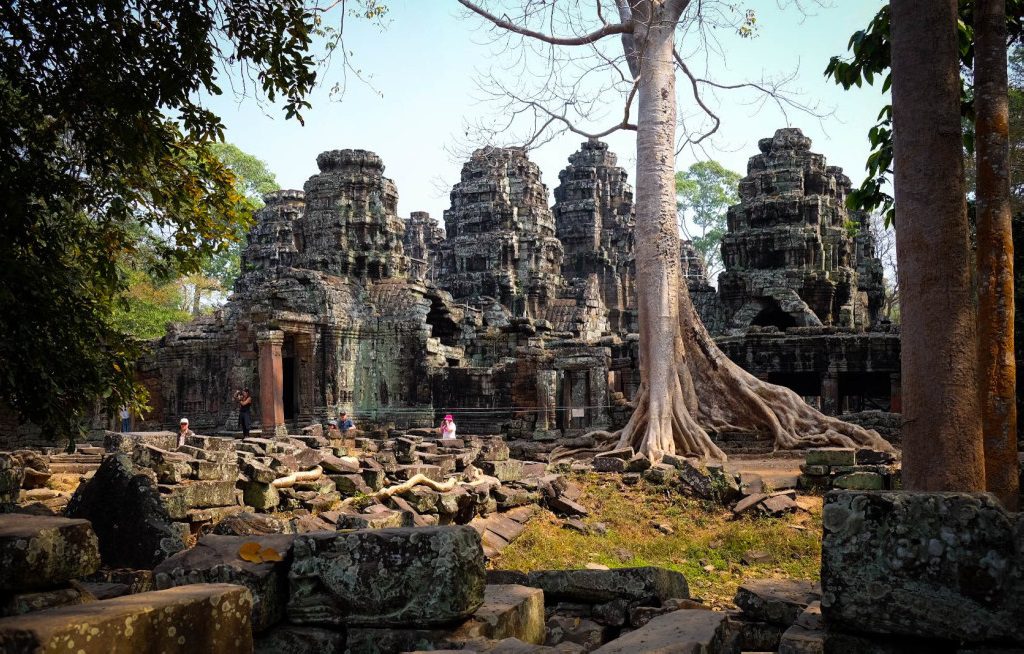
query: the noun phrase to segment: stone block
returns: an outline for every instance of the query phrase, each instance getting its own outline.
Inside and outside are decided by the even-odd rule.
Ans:
[[[726,615],[721,612],[698,610],[679,610],[654,618],[644,626],[628,633],[595,650],[595,654],[640,654],[646,652],[662,654],[712,654],[720,651],[725,637],[725,625]]]
[[[104,448],[106,452],[115,453],[132,453],[138,445],[150,445],[164,450],[171,451],[177,449],[178,433],[170,431],[121,433],[106,431],[104,435]]]
[[[328,477],[334,482],[339,493],[346,497],[361,494],[369,494],[373,491],[366,483],[361,474],[333,474]]]
[[[726,625],[728,632],[727,642],[732,643],[732,649],[727,651],[750,652],[777,652],[782,634],[788,628],[766,622],[747,620],[742,615],[738,616],[730,613]]]
[[[968,642],[1003,641],[1024,645],[1024,527],[1019,513],[1007,513],[992,496],[986,494],[834,491],[826,496],[823,514],[822,577],[822,611],[829,625],[844,631],[940,638]]]
[[[810,465],[843,466],[851,466],[856,464],[856,450],[853,448],[830,447],[828,448],[816,448],[808,449],[805,456],[805,464]]]
[[[272,516],[243,511],[226,517],[213,528],[212,533],[220,535],[259,535],[285,533],[288,526],[280,520]]]
[[[505,441],[499,438],[489,438],[481,441],[480,449],[476,457],[476,461],[478,464],[485,461],[490,461],[490,462],[507,460],[510,456],[509,448]]]
[[[186,445],[210,452],[229,452],[234,453],[237,441],[232,438],[193,435],[186,437],[185,442]]]
[[[313,627],[303,627],[288,625],[280,625],[254,639],[254,654],[333,654],[345,651],[345,633],[336,631]]]
[[[662,462],[654,465],[650,468],[642,473],[642,477],[649,483],[656,484],[665,484],[670,482],[675,479],[678,473],[675,467]]]
[[[100,564],[99,543],[91,525],[87,520],[16,514],[1,514],[0,519],[0,591],[21,591],[50,588],[61,585],[71,579],[88,575],[96,571]]]
[[[798,482],[797,487],[803,490],[822,492],[830,489],[832,480],[830,476],[814,476],[805,474],[801,474],[798,478]]]
[[[188,481],[175,485],[159,485],[160,497],[167,509],[168,513],[172,519],[183,519],[187,517],[189,509],[214,507],[231,505],[235,504],[235,480],[225,481]]]
[[[689,598],[688,583],[681,573],[657,567],[638,567],[607,570],[587,570],[583,569],[535,571],[528,574],[528,585],[543,589],[548,602],[559,600],[595,604],[621,599],[627,599],[641,604],[660,603],[671,598]]]
[[[770,579],[766,580],[750,580],[743,583],[738,587],[734,602],[744,613],[744,619],[766,622],[787,627],[795,622],[798,616],[805,610],[808,605],[820,599],[820,589],[817,583],[809,581],[785,579]]]
[[[189,463],[192,469],[193,473],[195,479],[205,481],[229,481],[233,483],[237,480],[239,473],[239,469],[236,463],[225,463],[209,461],[196,460]]]
[[[548,619],[546,626],[546,631],[544,644],[548,646],[564,646],[571,643],[581,647],[584,652],[592,651],[601,646],[607,638],[610,631],[608,627],[588,618],[564,615],[557,612]]]
[[[150,569],[169,556],[185,547],[181,534],[169,514],[152,479],[144,473],[146,469],[135,467],[125,454],[107,456],[92,479],[80,485],[68,504],[67,513],[69,517],[89,520],[96,534],[103,563],[111,567],[124,567],[138,569]]]
[[[290,620],[295,624],[386,626],[398,625],[416,627],[450,623],[470,616],[483,602],[485,579],[484,561],[479,534],[469,526],[368,530],[304,535],[296,538],[290,576],[291,594],[287,612]]]
[[[480,461],[480,468],[487,474],[493,476],[502,482],[511,482],[520,480],[523,476],[523,462],[515,459],[504,459],[506,460],[488,461]]]
[[[513,637],[527,643],[542,644],[545,638],[545,611],[543,590],[519,585],[486,585],[483,603],[472,617],[455,630],[452,636],[453,641],[472,638],[484,638],[495,640]]]
[[[336,522],[336,530],[373,529],[381,529],[398,528],[404,526],[405,519],[401,511],[388,509],[372,513],[356,514],[340,514]]]
[[[365,484],[374,492],[383,489],[387,482],[387,477],[385,472],[381,469],[364,469],[359,473],[362,477]]]
[[[26,654],[40,652],[84,652],[88,654],[110,654],[136,652],[159,652],[163,654],[196,654],[200,652],[227,652],[245,654],[252,652],[251,598],[248,590],[242,586],[222,584],[199,584],[65,607],[0,619],[0,650],[8,654]]]
[[[270,467],[254,461],[248,461],[241,465],[241,470],[250,481],[265,484],[270,484],[278,477],[278,473]]]
[[[884,487],[884,478],[879,474],[872,472],[850,472],[852,473],[842,474],[835,477],[832,482],[834,488],[848,490],[882,490]]]
[[[156,588],[160,590],[197,583],[225,583],[247,586],[252,596],[252,626],[256,632],[262,631],[280,621],[284,616],[288,593],[288,567],[294,535],[230,536],[208,535],[201,538],[195,547],[175,555],[158,565],[153,571]],[[239,554],[242,545],[254,541],[264,548],[272,548],[281,555],[283,561],[255,563],[241,559]]]
[[[60,589],[21,593],[6,595],[4,599],[0,604],[0,617],[15,616],[37,611],[77,604],[94,600],[89,595],[74,587]]]
[[[270,511],[276,508],[280,502],[280,494],[277,488],[269,483],[262,483],[254,481],[250,481],[243,485],[243,501],[245,505],[259,510]]]
[[[892,452],[881,451],[865,448],[856,449],[856,454],[855,458],[858,465],[867,464],[889,464],[896,461],[896,455]]]
[[[418,465],[402,465],[398,466],[395,472],[396,477],[401,480],[409,480],[417,474],[421,474],[435,481],[443,481],[444,476],[439,466],[422,464]]]
[[[555,513],[561,515],[586,517],[590,512],[583,506],[565,496],[549,497],[547,503],[549,508]]]
[[[19,465],[10,455],[0,453],[0,513],[8,512],[15,509],[18,501],[20,491],[25,474],[25,468]]]
[[[800,467],[801,472],[805,475],[812,476],[828,476],[831,471],[831,467],[827,465],[819,465],[801,464]]]
[[[619,457],[603,454],[594,458],[592,464],[594,471],[602,473],[620,473],[625,471],[627,461]]]

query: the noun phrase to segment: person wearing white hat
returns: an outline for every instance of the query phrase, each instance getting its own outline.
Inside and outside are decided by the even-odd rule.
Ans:
[[[178,444],[179,447],[184,445],[186,437],[195,435],[189,427],[189,419],[182,417],[179,423]]]

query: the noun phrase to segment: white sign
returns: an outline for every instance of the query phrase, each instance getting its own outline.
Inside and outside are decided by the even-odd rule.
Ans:
[[[573,408],[571,411],[571,418],[585,418],[585,410],[581,409]]]

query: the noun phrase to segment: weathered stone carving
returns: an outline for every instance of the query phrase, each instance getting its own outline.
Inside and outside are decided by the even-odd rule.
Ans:
[[[290,620],[298,624],[420,627],[447,624],[470,615],[482,604],[486,577],[479,535],[470,526],[367,530],[344,533],[319,533],[296,537],[294,542],[293,561],[290,569],[291,593],[287,609]]]
[[[866,261],[874,257],[866,216],[850,216],[844,202],[852,184],[839,167],[827,166],[824,156],[810,151],[811,142],[799,129],[786,128],[759,142],[761,153],[749,159],[748,174],[739,184],[741,203],[728,209],[728,232],[722,242],[722,257],[727,270],[719,276],[720,295],[728,330],[741,330],[751,325],[780,327],[832,325],[865,329],[875,324],[880,303],[880,265]],[[864,271],[866,279],[858,279],[858,268]]]
[[[824,535],[822,553],[822,612],[830,626],[844,631],[906,635],[966,642],[1003,641],[1024,644],[1024,534],[1020,514],[1007,513],[992,497],[984,494],[834,491],[827,496],[823,514]]]
[[[528,159],[523,148],[484,148],[476,151],[462,169],[461,180],[451,191],[451,208],[444,213],[447,237],[441,249],[441,268],[437,280],[456,298],[480,304],[482,297],[495,298],[516,316],[542,318],[550,301],[556,297],[561,281],[562,245],[555,236],[554,220],[548,206],[546,187],[541,183],[539,168]]]

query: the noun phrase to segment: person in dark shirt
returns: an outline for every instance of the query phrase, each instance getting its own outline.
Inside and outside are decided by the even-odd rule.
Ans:
[[[248,438],[250,432],[252,421],[251,406],[252,408],[252,397],[249,389],[245,388],[240,390],[236,391],[234,398],[239,404],[239,408],[238,425],[242,432],[244,438]]]

